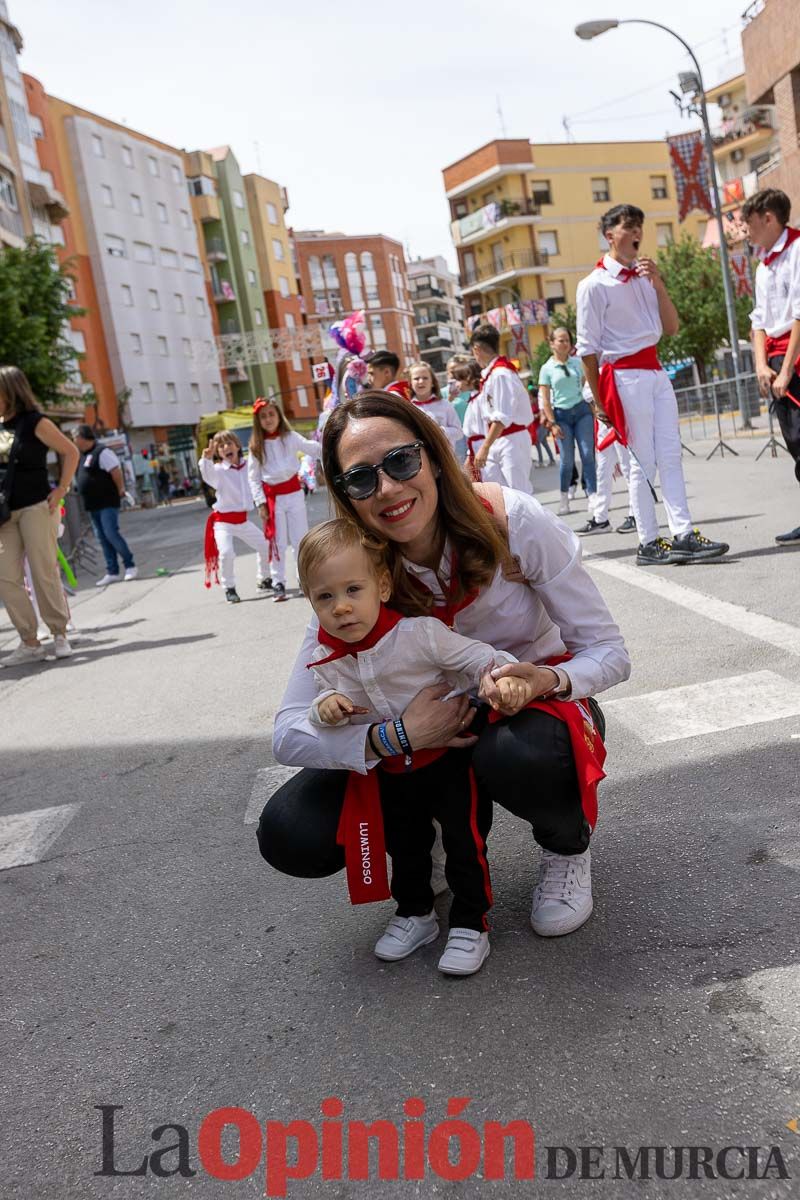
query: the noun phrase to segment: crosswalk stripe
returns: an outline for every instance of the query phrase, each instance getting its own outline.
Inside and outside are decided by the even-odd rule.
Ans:
[[[603,705],[604,713],[613,719],[617,719],[646,744],[664,743],[792,717],[800,714],[800,686],[769,670],[729,677],[607,701]]]
[[[244,824],[254,824],[258,822],[262,811],[269,797],[283,784],[297,773],[298,768],[287,767],[276,764],[269,767],[260,769],[256,774],[244,819]]]
[[[79,803],[59,806],[0,817],[0,870],[33,864],[40,860],[52,844],[67,826],[79,808]]]

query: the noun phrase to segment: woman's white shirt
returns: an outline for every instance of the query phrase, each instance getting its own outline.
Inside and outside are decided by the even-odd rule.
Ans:
[[[456,616],[455,629],[459,634],[489,643],[516,656],[520,661],[545,662],[548,658],[568,652],[574,657],[561,667],[570,677],[573,697],[589,697],[629,678],[630,661],[621,635],[597,587],[582,564],[579,539],[532,497],[503,487],[511,553],[517,557],[528,585],[507,581],[499,568],[492,583]],[[366,771],[364,730],[356,725],[322,729],[312,725],[308,716],[317,688],[306,667],[318,645],[315,619],[308,629],[275,720],[273,750],[277,760],[288,765]],[[440,599],[441,589],[434,572],[407,562],[406,566]],[[446,546],[442,574],[447,579],[448,550]]]
[[[264,503],[263,483],[275,484],[282,483],[298,473],[299,467],[298,453],[304,453],[317,460],[321,453],[321,443],[303,437],[295,431],[291,431],[277,438],[264,440],[264,462],[260,462],[253,452],[249,452],[247,471],[253,500],[257,507]]]
[[[245,465],[240,470],[224,462],[216,463],[208,459],[200,458],[199,463],[200,474],[206,484],[216,490],[216,500],[213,506],[214,510],[221,513],[248,511],[253,508],[253,500]]]

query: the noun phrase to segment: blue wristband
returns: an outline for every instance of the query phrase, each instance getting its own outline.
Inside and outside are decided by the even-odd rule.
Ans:
[[[389,740],[387,733],[387,723],[385,722],[378,726],[378,737],[390,756],[394,756],[398,753]]]

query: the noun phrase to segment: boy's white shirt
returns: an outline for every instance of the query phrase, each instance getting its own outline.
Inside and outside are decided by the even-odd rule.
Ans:
[[[349,654],[322,665],[314,665],[311,669],[320,691],[310,708],[309,719],[314,724],[323,726],[318,710],[319,701],[335,693],[344,695],[357,707],[367,708],[368,712],[343,719],[337,724],[368,724],[400,716],[412,699],[426,686],[447,681],[453,691],[477,691],[484,672],[489,668],[518,662],[513,655],[456,633],[434,617],[402,618],[374,647],[354,655]],[[319,644],[312,656],[312,663],[331,654],[330,648]]]
[[[531,403],[527,390],[516,372],[506,367],[491,368],[496,358],[482,370],[483,388],[474,402],[479,406],[480,420],[487,428],[492,422],[499,422],[505,427],[514,424],[526,427],[530,425],[533,419]]]
[[[658,343],[663,331],[655,288],[647,279],[638,276],[623,282],[617,279],[624,265],[606,254],[603,259],[604,267],[598,267],[578,283],[576,302],[577,308],[577,355],[582,358],[594,354],[601,363],[629,356]]]
[[[214,510],[221,513],[248,511],[253,508],[253,499],[249,482],[247,468],[244,464],[241,469],[235,469],[227,462],[217,462],[201,457],[199,461],[200,474],[206,484],[216,490],[216,500],[213,506]]]
[[[800,238],[796,238],[787,249],[783,249],[786,243],[787,233],[785,228],[769,252],[780,254],[768,267],[763,261],[757,267],[755,277],[755,304],[750,316],[752,328],[765,331],[769,337],[778,337],[790,330],[794,320],[800,320]]]

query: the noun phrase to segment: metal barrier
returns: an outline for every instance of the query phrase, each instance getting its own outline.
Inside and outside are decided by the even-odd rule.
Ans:
[[[737,437],[743,434],[734,378],[725,378],[706,384],[677,389],[675,393],[677,401],[682,440],[703,440],[715,437]],[[758,418],[761,414],[761,403],[756,375],[752,373],[739,377],[750,418]]]

